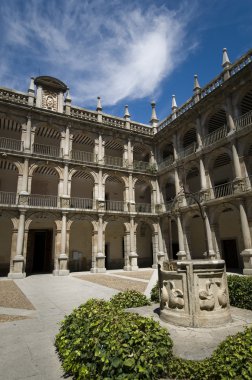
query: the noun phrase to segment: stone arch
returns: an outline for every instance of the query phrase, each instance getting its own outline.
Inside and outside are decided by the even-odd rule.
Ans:
[[[163,200],[164,203],[171,201],[176,195],[175,182],[174,174],[170,172],[167,172],[160,180],[160,187]]]
[[[186,190],[192,192],[190,193],[195,193],[200,191],[201,187],[201,184],[199,167],[198,163],[194,163],[196,162],[192,163],[187,168],[186,166],[185,172]]]
[[[2,195],[1,198],[1,203],[4,202],[5,198],[8,203],[8,197],[10,202],[11,199],[11,203],[15,202],[15,195],[18,191],[19,183],[22,177],[22,167],[19,162],[16,162],[13,160],[0,159],[0,191]],[[3,192],[8,193],[6,192],[13,193],[13,198],[11,195],[6,198],[3,193]]]
[[[59,168],[52,165],[45,165],[37,165],[32,167],[30,173],[32,173],[31,182],[31,194],[57,196],[59,192],[60,172]]]
[[[105,231],[105,265],[106,269],[122,269],[125,264],[125,258],[127,253],[126,246],[126,233],[125,218],[120,218],[110,217],[105,219],[104,227]]]
[[[203,254],[205,253],[207,248],[206,245],[206,239],[204,227],[204,222],[198,209],[188,213],[184,215],[183,221],[186,238],[190,255],[192,259],[202,259],[204,258]]]
[[[134,178],[133,182],[133,186],[135,195],[136,211],[150,212],[151,210],[151,204],[153,204],[153,188],[151,183],[152,182],[142,178]]]
[[[249,81],[246,86],[244,86],[241,90],[236,93],[235,94],[233,103],[235,107],[236,105],[239,116],[241,116],[251,111],[252,111],[252,85],[251,81]]]
[[[183,134],[181,137],[181,145],[183,149],[184,149],[192,145],[197,143],[197,138],[196,129],[194,126],[190,126]]]
[[[0,134],[2,139],[5,138],[9,139],[8,138],[16,140],[21,140],[22,130],[22,122],[13,117],[13,119],[9,114],[6,118],[6,116],[0,118]],[[7,141],[4,143],[7,144]],[[8,147],[8,145],[5,146]]]
[[[152,266],[154,262],[153,257],[154,252],[153,247],[153,243],[154,235],[156,232],[152,222],[151,222],[146,218],[142,218],[137,220],[137,222],[135,226],[136,242],[136,251],[138,255],[138,264],[140,268],[143,267],[148,267]]]
[[[90,208],[92,208],[93,198],[94,200],[94,185],[95,183],[94,178],[90,172],[85,170],[75,170],[71,177],[71,201],[73,201],[73,198],[85,199],[90,200]]]
[[[150,162],[151,155],[151,151],[150,147],[142,143],[138,142],[137,142],[133,144],[133,161],[148,162]]]
[[[105,173],[104,177],[103,175],[103,180],[105,192],[105,196],[106,208],[113,211],[123,211],[124,209],[124,203],[126,199],[126,189],[124,177],[117,175]]]
[[[227,123],[226,111],[224,107],[218,107],[213,113],[213,111],[208,114],[204,124],[205,128],[204,134],[206,135],[210,134],[223,127],[228,124]]]

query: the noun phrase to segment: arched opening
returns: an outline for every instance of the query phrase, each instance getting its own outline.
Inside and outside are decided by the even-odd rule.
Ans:
[[[162,168],[167,166],[173,163],[174,159],[174,154],[173,145],[171,144],[166,144],[161,147],[160,154],[159,169],[163,169]]]
[[[252,111],[252,89],[250,90],[249,90],[243,98],[240,104],[240,111],[241,115],[243,115],[251,111]]]
[[[179,153],[178,151],[178,158],[182,158],[187,156],[195,152],[197,144],[197,139],[196,130],[195,128],[191,128],[185,133],[182,139],[182,149]]]
[[[70,203],[71,207],[85,209],[92,209],[93,207],[93,197],[94,181],[91,175],[88,173],[84,171],[79,170],[74,173],[72,177],[71,184],[71,198]]]
[[[186,184],[185,188],[187,192],[189,192],[193,194],[193,197],[186,197],[187,204],[189,205],[195,203],[194,197],[195,198],[199,200],[199,193],[201,188],[200,175],[199,171],[197,167],[192,167],[188,172],[186,176]]]
[[[28,275],[38,273],[51,273],[54,267],[55,243],[56,227],[54,222],[50,219],[39,218],[31,221],[29,228],[27,243],[26,264],[26,272]]]
[[[62,157],[62,151],[60,148],[61,137],[60,132],[53,128],[46,126],[39,126],[36,130],[33,148],[33,152],[36,154],[44,156],[57,157],[57,158]]]
[[[6,160],[0,160],[0,204],[15,204],[16,202],[17,187],[18,181],[18,170],[16,166],[11,162]]]
[[[240,222],[238,215],[232,208],[228,207],[224,210],[223,210],[219,216],[218,222],[221,253],[221,257],[226,261],[227,271],[239,271],[242,267],[242,261],[238,252],[242,250],[240,246],[241,246],[241,240],[240,242],[241,237]]]
[[[152,231],[150,227],[146,222],[142,221],[141,220],[137,227],[136,234],[136,240],[138,259],[138,265],[140,268],[152,266],[153,262],[153,255],[152,234],[153,236]]]
[[[106,208],[107,210],[116,211],[123,211],[124,209],[124,194],[125,188],[123,183],[118,177],[112,176],[108,176],[105,183],[105,200]]]
[[[233,171],[231,159],[227,153],[222,153],[215,159],[211,175],[212,184],[214,187],[214,192],[215,198],[219,198],[224,196],[231,195],[233,190],[232,184],[231,182],[233,178]]]
[[[226,112],[222,109],[219,110],[209,118],[207,125],[207,134],[210,134],[219,129],[223,127],[225,126],[223,125],[227,125],[226,114]]]
[[[92,243],[93,227],[91,222],[83,220],[75,220],[71,225],[70,231],[69,248],[69,269],[71,272],[82,271],[89,271],[92,266]]]
[[[74,134],[73,138],[72,147],[72,159],[76,161],[83,162],[93,162],[95,161],[94,150],[94,140],[92,139],[88,136],[82,133],[76,133],[78,134]]]
[[[117,220],[118,221],[109,221],[106,227],[105,234],[105,265],[106,269],[121,269],[124,267],[125,247],[124,242],[125,228],[123,223]]]
[[[110,140],[105,142],[105,155],[104,159],[105,165],[115,167],[122,167],[124,166],[123,157],[123,147],[121,143],[115,140]]]
[[[203,259],[204,257],[203,255],[206,251],[205,233],[204,228],[204,223],[200,215],[196,214],[190,218],[190,220],[188,224],[188,228],[186,228],[187,237],[190,253],[192,259]]]
[[[21,138],[22,130],[22,128],[20,124],[14,120],[4,118],[0,118],[0,149],[6,150],[17,151],[22,151],[23,149]]]
[[[0,237],[0,276],[5,276],[8,274],[10,267],[10,263],[12,240],[12,236],[13,226],[11,221],[10,218],[1,215],[0,220],[0,232],[1,230]]]
[[[135,203],[136,211],[139,212],[151,212],[151,188],[149,184],[144,181],[140,179],[138,179],[135,185]]]
[[[54,168],[45,166],[40,166],[35,169],[32,177],[31,190],[31,194],[29,197],[29,205],[33,206],[37,206],[44,207],[42,206],[51,207],[57,207],[57,203],[58,187],[59,177],[57,172]]]
[[[133,148],[133,168],[137,170],[142,170],[144,171],[150,167],[150,153],[147,149],[145,145],[141,144],[135,144]]]

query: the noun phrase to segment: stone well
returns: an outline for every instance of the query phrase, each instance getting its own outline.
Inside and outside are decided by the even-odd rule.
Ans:
[[[164,321],[177,325],[192,327],[215,327],[231,321],[230,307],[229,302],[225,264],[225,260],[213,260],[204,259],[200,260],[191,260],[177,261],[173,267],[170,262],[164,262],[162,268],[159,266],[160,306],[160,318]]]

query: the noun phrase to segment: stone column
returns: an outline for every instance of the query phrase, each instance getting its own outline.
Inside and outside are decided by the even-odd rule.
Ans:
[[[70,158],[70,127],[69,123],[66,127],[65,137],[63,151],[63,158],[68,159]]]
[[[131,212],[135,212],[135,196],[134,192],[133,183],[132,173],[129,173],[129,211]]]
[[[126,271],[130,271],[131,270],[129,256],[130,258],[130,232],[128,231],[127,230],[124,236],[124,247],[125,251],[124,264],[124,268],[122,268]]]
[[[132,168],[133,166],[133,149],[130,138],[128,141],[127,148],[128,146],[128,168]]]
[[[17,237],[16,254],[14,258],[13,259],[13,271],[8,274],[8,277],[14,279],[23,278],[27,275],[24,271],[24,258],[23,253],[24,239],[25,219],[25,210],[20,210],[19,222],[18,227]]]
[[[11,247],[10,262],[10,268],[9,272],[8,277],[11,277],[11,275],[13,272],[13,266],[14,268],[13,261],[16,254],[17,247],[17,243],[18,229],[14,227],[12,231]]]
[[[68,164],[65,164],[64,167],[63,185],[63,196],[68,196],[68,181],[69,171]]]
[[[202,158],[199,159],[200,169],[200,176],[201,186],[201,190],[206,190],[206,179],[205,170],[204,163]]]
[[[130,266],[130,270],[137,270],[138,268],[137,258],[138,256],[136,252],[136,240],[135,227],[134,218],[132,215],[130,218],[130,251],[129,258]]]
[[[59,259],[61,252],[61,230],[57,225],[57,228],[55,234],[55,249],[54,262],[54,266],[53,273],[54,275],[58,275],[59,273]]]
[[[26,127],[26,131],[24,143],[24,152],[29,153],[31,152],[31,116],[28,116],[27,119]]]
[[[231,97],[229,95],[226,99],[226,110],[227,122],[229,129],[229,133],[233,133],[235,130],[235,126],[233,118],[232,105]]]
[[[30,159],[26,158],[24,160],[23,170],[22,185],[22,186],[20,194],[25,195],[29,194],[28,193],[28,182],[29,166],[29,160]]]
[[[178,173],[178,169],[176,167],[174,170],[174,174],[175,190],[177,196],[180,191],[180,186]]]
[[[173,145],[174,159],[175,161],[177,158],[178,147],[176,135],[173,135],[172,141]]]
[[[184,236],[184,244],[186,255],[186,259],[189,260],[191,259],[191,254],[192,248],[191,250],[192,245],[191,238],[191,230],[190,226],[184,227],[186,226],[183,226]]]
[[[101,165],[105,164],[104,163],[105,147],[105,143],[102,138],[102,135],[99,135],[98,140],[98,163]]]
[[[212,259],[216,259],[216,254],[213,247],[212,234],[212,232],[210,226],[208,215],[206,209],[206,207],[203,212],[205,212],[204,213],[205,231],[206,235],[205,239],[207,239],[207,243],[209,252],[209,258]]]
[[[97,273],[101,273],[106,272],[105,263],[104,245],[104,241],[103,222],[103,214],[99,214],[98,224],[97,245],[97,249],[98,251],[96,257],[96,271]]]
[[[184,241],[184,236],[181,219],[181,215],[178,211],[176,214],[177,220],[178,237],[179,245],[179,251],[177,254],[178,260],[184,260],[186,259],[186,255]]]
[[[153,269],[157,269],[158,267],[158,261],[159,245],[159,240],[158,233],[156,230],[152,236],[152,240],[153,254],[153,262],[152,267]]]
[[[58,275],[69,275],[68,264],[67,245],[67,240],[66,242],[67,236],[67,213],[63,212],[62,215],[61,235],[61,252],[59,256],[59,268]]]
[[[250,232],[249,225],[245,209],[243,199],[239,198],[241,199],[238,199],[239,204],[240,216],[242,233],[243,239],[244,249],[241,253],[241,255],[243,259],[244,266],[243,273],[245,275],[252,275],[252,251],[251,236]]]
[[[232,142],[232,153],[234,169],[235,173],[235,177],[239,179],[240,177],[241,179],[241,170],[239,158],[236,147],[234,142]]]
[[[160,219],[158,223],[157,222],[158,239],[158,263],[160,263],[161,264],[164,259],[165,254],[164,253],[164,246],[162,232],[160,224]]]
[[[219,232],[219,225],[216,223],[212,224],[211,223],[210,229],[211,227],[212,235],[214,250],[216,253],[216,255],[217,259],[221,259],[221,248]]]
[[[196,120],[196,133],[198,148],[199,150],[202,146],[202,136],[201,138],[202,133],[201,122],[200,116],[198,116]]]

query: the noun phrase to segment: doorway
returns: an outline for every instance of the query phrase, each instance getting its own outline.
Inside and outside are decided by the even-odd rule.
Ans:
[[[53,231],[46,229],[44,230],[30,230],[28,235],[27,252],[27,259],[26,270],[27,274],[40,273],[48,273],[52,271],[52,241]]]
[[[239,268],[238,256],[236,240],[234,239],[224,239],[226,240],[221,240],[222,246],[223,257],[226,262],[226,267],[230,270],[236,270],[236,272]]]

